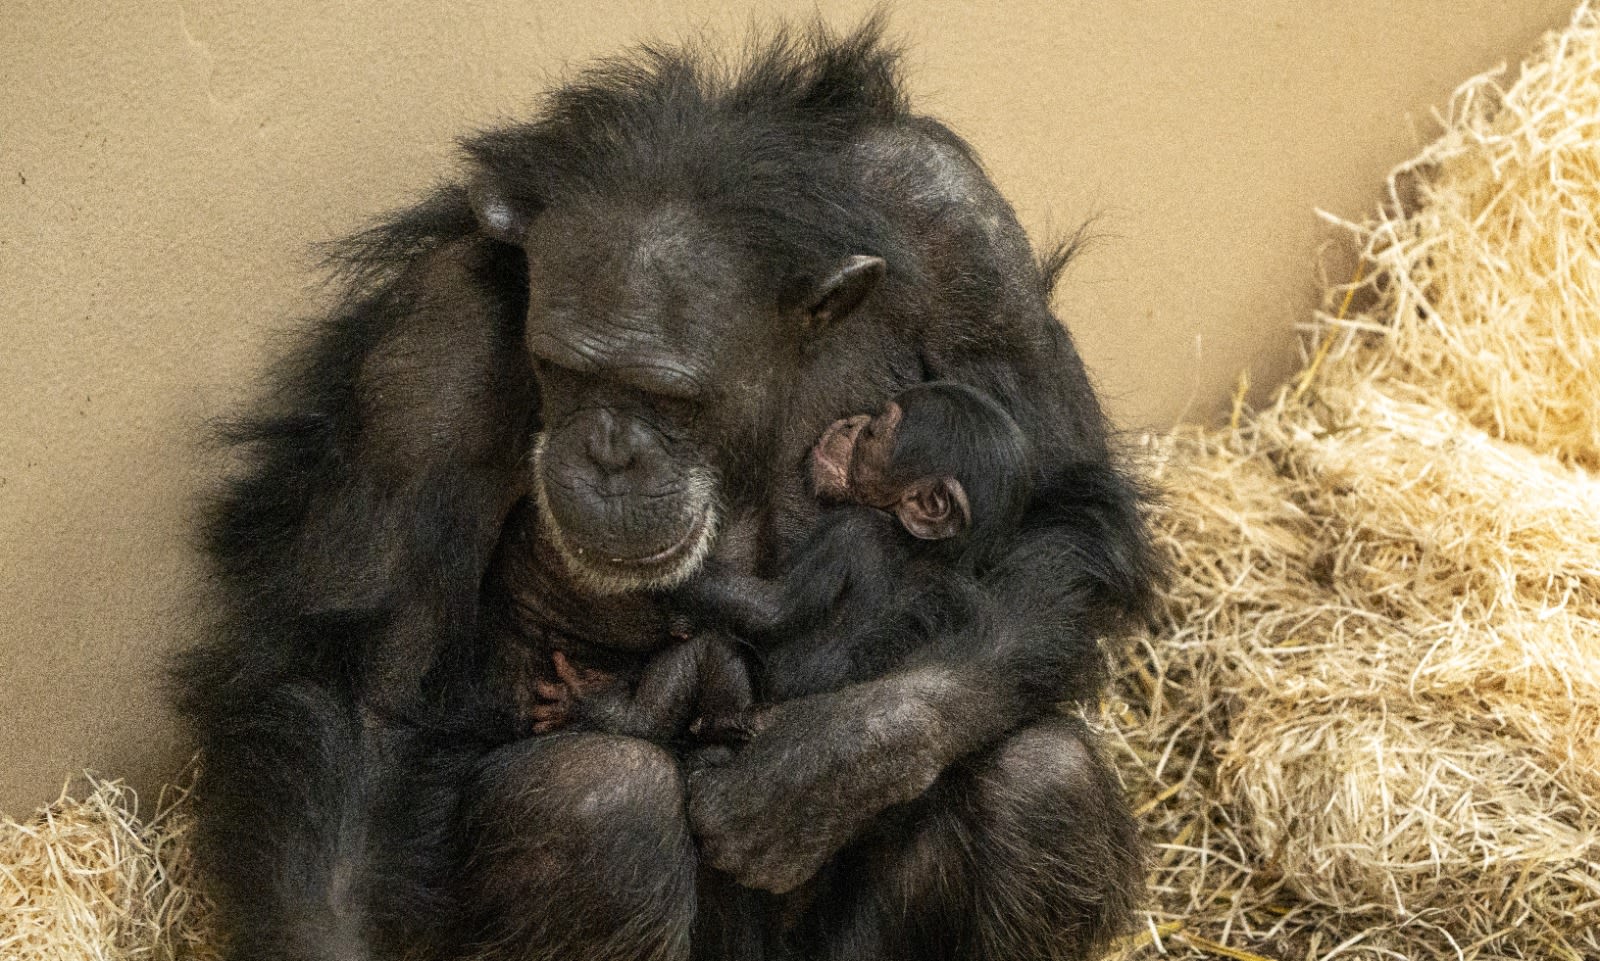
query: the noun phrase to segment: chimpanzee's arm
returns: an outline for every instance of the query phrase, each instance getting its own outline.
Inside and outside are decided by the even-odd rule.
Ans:
[[[474,637],[479,586],[512,505],[526,491],[525,460],[535,429],[535,386],[523,345],[517,257],[478,239],[462,238],[416,254],[406,270],[343,306],[281,370],[261,413],[232,430],[247,468],[218,503],[207,530],[208,549],[219,571],[225,617],[256,635],[244,642],[251,667],[355,681],[361,701],[380,710],[405,710],[438,651],[451,647],[449,636]],[[441,216],[425,207],[413,212],[419,220]],[[421,225],[400,225],[392,230],[421,230]]]
[[[814,532],[791,554],[791,562],[779,577],[770,580],[736,572],[712,563],[680,590],[681,601],[697,614],[742,635],[792,635],[818,623],[823,617],[841,612],[848,620],[859,599],[879,600],[887,596],[886,576],[903,566],[902,534],[896,521],[887,513],[853,505],[826,514]]]
[[[994,742],[1063,701],[1084,699],[1100,688],[1106,671],[1097,640],[1123,609],[1143,598],[1119,593],[1121,583],[1147,589],[1150,571],[1143,530],[1131,493],[1087,501],[1029,530],[984,577],[974,620],[937,636],[892,673],[872,681],[775,705],[760,733],[726,765],[698,772],[691,786],[690,817],[710,863],[752,887],[781,892],[801,884],[885,808],[917,798],[953,762]]]
[[[448,193],[374,236],[359,269],[375,276],[387,265],[411,264],[392,278],[379,276],[335,311],[302,352],[281,369],[257,416],[234,431],[242,468],[212,512],[206,534],[218,610],[206,643],[180,663],[181,701],[206,760],[197,795],[201,857],[239,945],[275,945],[304,959],[354,956],[371,928],[367,899],[376,875],[399,902],[420,879],[372,864],[375,854],[449,832],[418,813],[386,818],[372,810],[380,798],[410,796],[393,788],[386,719],[419,708],[418,690],[441,650],[472,650],[479,588],[507,511],[522,492],[521,466],[533,429],[533,382],[520,341],[523,315],[517,257],[463,236],[472,226],[464,202]],[[412,832],[391,842],[382,830],[398,822]]]
[[[928,654],[926,648],[937,638],[961,635],[980,621],[984,602],[973,577],[967,571],[948,569],[928,559],[887,563],[882,593],[854,604],[846,616],[834,618],[819,629],[785,637],[763,651],[764,699],[785,701],[883,677],[909,661],[918,662]]]
[[[707,563],[697,575],[680,589],[679,597],[687,609],[704,622],[721,625],[741,634],[760,635],[771,633],[787,622],[783,582],[778,579],[766,579],[736,571],[712,561]]]

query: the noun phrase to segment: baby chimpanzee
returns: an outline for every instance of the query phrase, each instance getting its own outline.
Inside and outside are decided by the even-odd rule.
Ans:
[[[677,645],[650,662],[631,697],[623,683],[604,673],[579,668],[555,654],[556,681],[537,685],[546,702],[535,709],[536,731],[554,730],[572,720],[597,729],[666,741],[687,732],[702,741],[740,741],[760,726],[760,713],[751,711],[752,683],[735,636],[763,639],[762,697],[770,702],[828,690],[880,675],[967,610],[981,553],[1019,522],[1032,492],[1033,469],[1028,443],[1014,420],[987,395],[959,384],[940,382],[914,386],[894,396],[877,415],[860,415],[834,422],[813,449],[810,463],[813,489],[820,500],[841,505],[827,512],[778,578],[767,580],[709,566],[679,592],[691,615],[714,629]]]

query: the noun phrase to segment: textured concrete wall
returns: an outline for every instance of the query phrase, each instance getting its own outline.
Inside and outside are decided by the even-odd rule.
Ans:
[[[533,94],[589,58],[646,38],[671,40],[708,28],[728,38],[801,8],[767,1],[471,0],[461,3],[286,0],[10,3],[0,37],[0,651],[0,809],[17,812],[48,797],[68,772],[87,765],[152,786],[184,752],[157,695],[157,659],[184,635],[192,507],[216,461],[196,443],[204,421],[229,409],[273,350],[273,335],[318,303],[307,248],[415,195],[450,168],[453,135],[521,112]],[[1293,327],[1312,307],[1318,205],[1352,216],[1376,204],[1381,175],[1427,137],[1427,115],[1462,77],[1519,55],[1567,14],[1568,0],[1350,0],[1338,5],[1269,0],[907,2],[892,17],[922,106],[969,136],[1031,229],[1047,236],[1099,211],[1105,242],[1073,272],[1062,305],[1116,413],[1128,424],[1159,425],[1215,412],[1243,367],[1261,384],[1281,376],[1293,360]],[[824,0],[820,12],[838,25],[856,22],[865,3]]]

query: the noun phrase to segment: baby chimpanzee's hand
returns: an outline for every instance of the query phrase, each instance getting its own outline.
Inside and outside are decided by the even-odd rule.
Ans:
[[[562,651],[554,651],[551,658],[556,679],[552,681],[541,678],[534,681],[534,692],[541,700],[531,708],[534,733],[550,733],[565,727],[578,716],[580,701],[612,691],[623,683],[609,672],[574,665]]]

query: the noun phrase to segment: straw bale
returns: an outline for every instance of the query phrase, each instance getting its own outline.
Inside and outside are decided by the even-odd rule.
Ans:
[[[1451,407],[1491,434],[1593,469],[1600,468],[1600,340],[1595,337],[1594,314],[1600,307],[1600,151],[1600,86],[1593,81],[1600,68],[1593,13],[1585,3],[1567,31],[1550,36],[1508,91],[1491,75],[1475,79],[1458,91],[1444,136],[1390,178],[1397,206],[1406,186],[1417,188],[1411,212],[1386,216],[1372,228],[1358,228],[1384,290],[1384,330],[1354,362],[1370,376],[1383,377],[1426,403]]]
[[[1153,442],[1149,453],[1168,497],[1155,522],[1175,567],[1164,629],[1143,640],[1130,659],[1107,719],[1158,850],[1150,930],[1124,947],[1133,956],[1152,943],[1233,957],[1600,958],[1600,480],[1600,340],[1600,18],[1585,4],[1566,31],[1550,36],[1508,89],[1488,74],[1458,90],[1443,137],[1389,178],[1389,203],[1370,224],[1349,224],[1364,249],[1362,280],[1332,293],[1309,366],[1266,407],[1218,431],[1182,433]]]

